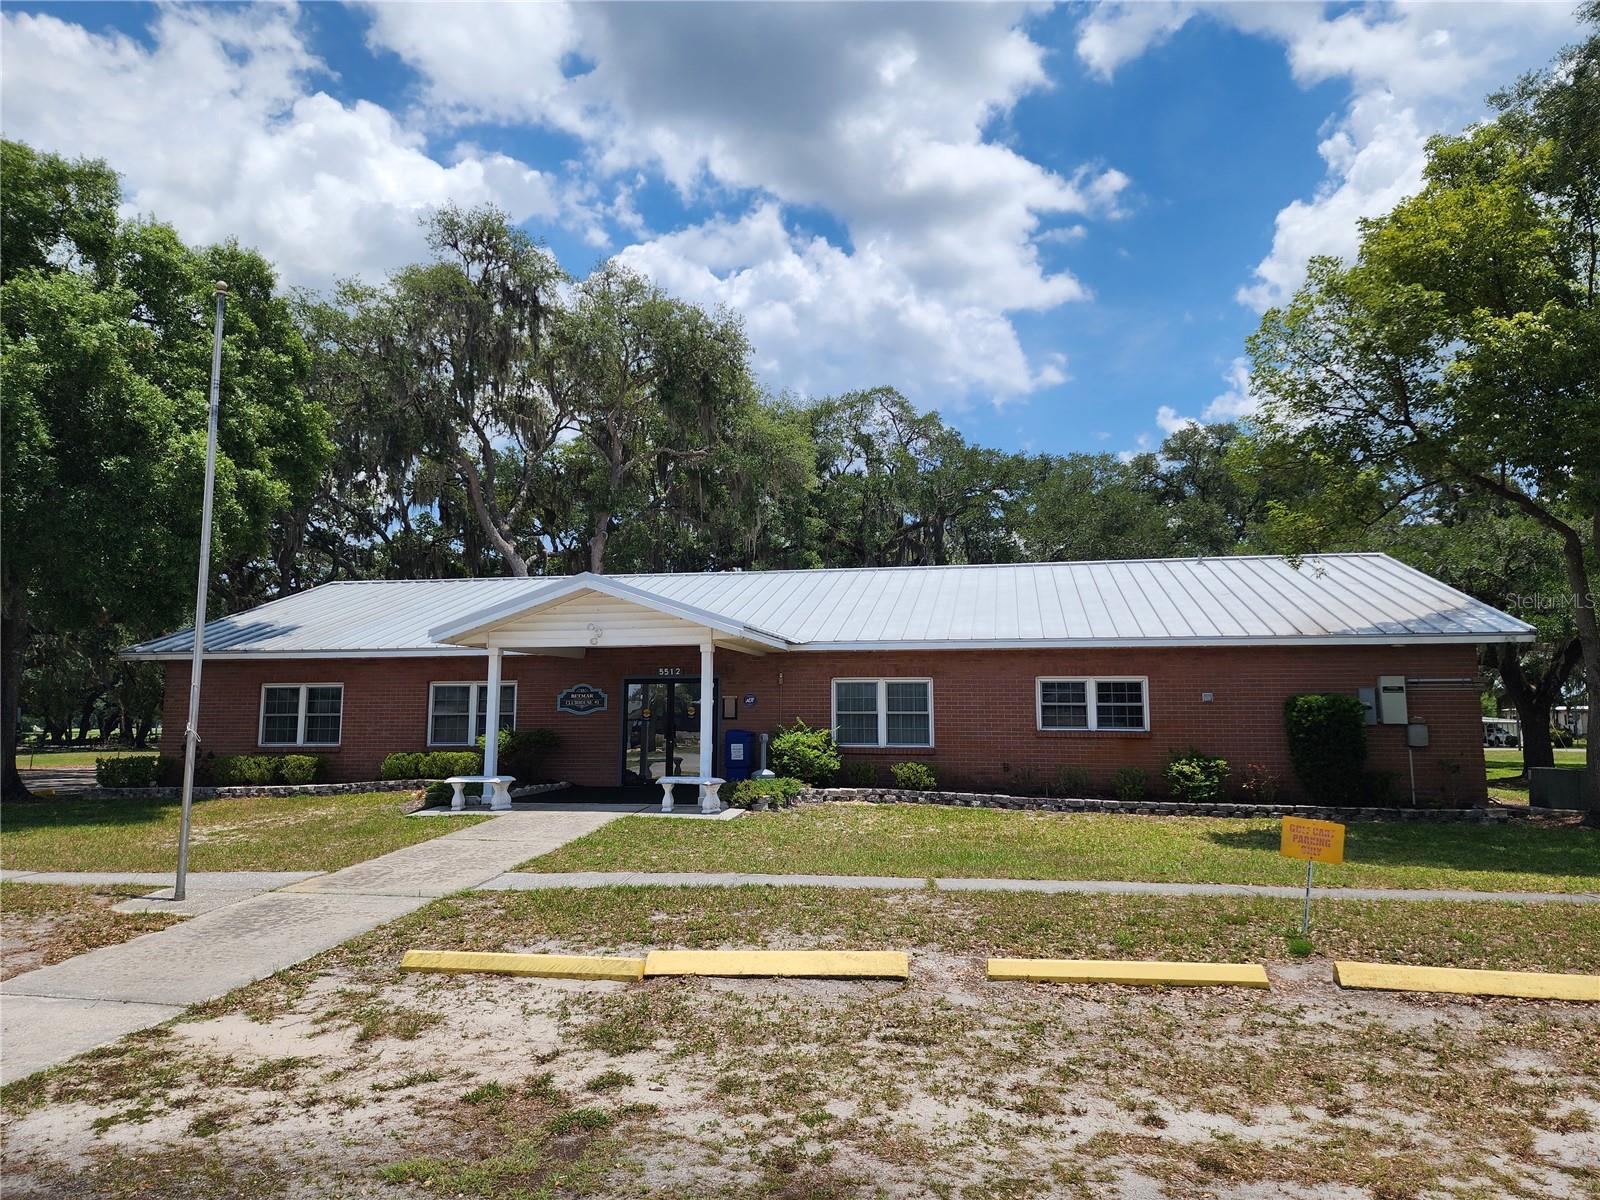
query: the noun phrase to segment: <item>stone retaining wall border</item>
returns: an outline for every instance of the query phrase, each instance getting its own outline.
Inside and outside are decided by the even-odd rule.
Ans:
[[[1230,803],[1187,803],[1156,801],[1128,801],[1092,798],[1024,797],[996,794],[866,788],[810,788],[796,796],[799,803],[838,801],[915,804],[1014,810],[1251,818],[1290,816],[1344,822],[1399,821],[1496,823],[1526,818],[1530,811],[1511,807],[1438,808],[1332,807]]]
[[[377,792],[423,791],[439,780],[413,779],[334,783],[317,783],[301,785],[272,785],[209,787],[196,786],[193,790],[194,799],[261,796],[266,797],[323,796]],[[78,794],[94,798],[119,799],[173,799],[181,797],[181,787],[123,788],[97,788]],[[514,799],[566,788],[571,785],[562,781],[527,786],[513,790]]]

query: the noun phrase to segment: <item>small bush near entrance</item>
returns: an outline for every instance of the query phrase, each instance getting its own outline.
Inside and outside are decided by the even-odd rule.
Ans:
[[[1163,773],[1173,797],[1179,801],[1195,803],[1209,803],[1221,799],[1228,770],[1226,759],[1205,755],[1192,747],[1185,752],[1173,756]]]
[[[478,751],[452,751],[395,752],[387,756],[380,766],[379,773],[380,779],[443,779],[457,775],[474,775],[482,773],[482,758]]]
[[[740,808],[756,808],[764,798],[770,808],[782,808],[792,805],[800,792],[806,785],[799,779],[780,776],[766,779],[750,779],[735,781],[721,794],[730,806]]]
[[[1145,797],[1147,774],[1142,768],[1131,766],[1119,767],[1112,777],[1112,789],[1115,796],[1119,801],[1132,802],[1141,800]]]
[[[841,769],[841,758],[830,730],[810,727],[798,718],[793,726],[781,729],[772,737],[769,748],[772,768],[777,775],[797,779],[814,786],[826,786],[832,783]]]
[[[1363,770],[1366,758],[1365,708],[1357,697],[1337,694],[1306,694],[1289,697],[1285,702],[1284,717],[1290,755],[1297,777],[1308,796],[1320,805],[1361,804],[1364,787]]]
[[[547,777],[545,764],[549,756],[559,745],[559,739],[553,730],[546,728],[534,728],[523,730],[502,730],[500,734],[497,767],[498,774],[512,776],[522,783],[544,782]],[[479,738],[480,753],[483,748],[484,738]]]
[[[138,757],[116,756],[96,758],[95,768],[96,783],[101,787],[118,788],[154,787],[162,776],[163,762],[159,757],[147,756]]]
[[[896,787],[904,790],[927,791],[935,790],[937,786],[936,776],[932,768],[926,763],[917,761],[908,761],[890,764],[890,772],[894,779]]]

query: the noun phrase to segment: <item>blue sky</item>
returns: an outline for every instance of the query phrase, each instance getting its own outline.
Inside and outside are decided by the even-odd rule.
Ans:
[[[1350,253],[1359,216],[1383,211],[1416,186],[1425,136],[1480,118],[1484,93],[1545,61],[1577,32],[1571,4],[1282,5],[1157,3],[1082,5],[323,5],[278,7],[6,4],[1,48],[4,132],[55,152],[106,157],[123,175],[130,211],[156,214],[197,242],[232,235],[267,252],[289,283],[321,288],[342,275],[374,276],[421,255],[418,216],[444,201],[504,206],[578,275],[614,254],[694,302],[727,305],[744,315],[764,384],[805,396],[890,383],[985,443],[1014,449],[1135,451],[1189,420],[1247,414],[1252,404],[1242,347],[1262,308],[1292,292],[1311,253]]]

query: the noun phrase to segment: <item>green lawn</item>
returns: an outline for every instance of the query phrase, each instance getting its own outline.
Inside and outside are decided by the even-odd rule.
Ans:
[[[1519,749],[1485,748],[1486,771],[1490,798],[1506,803],[1523,804],[1528,803],[1528,784],[1521,776],[1523,769],[1523,752]],[[1555,765],[1565,769],[1582,770],[1586,752],[1582,747],[1554,750]]]
[[[197,801],[194,805],[190,865],[193,870],[333,870],[456,830],[483,817],[412,819],[403,814],[411,794],[391,792],[328,796],[230,797]],[[0,834],[0,866],[9,869],[64,871],[160,871],[174,868],[181,809],[177,799],[66,799],[5,806]]]
[[[1278,856],[1280,822],[1272,820],[1036,813],[915,806],[826,803],[780,813],[751,813],[727,823],[678,822],[642,817],[626,817],[523,866],[541,871],[719,871],[882,875],[905,877],[976,877],[1289,884],[1303,882],[1304,866]],[[1318,868],[1320,885],[1581,892],[1600,889],[1600,831],[1564,826],[1371,823],[1349,826],[1345,866]]]
[[[100,757],[155,757],[157,752],[153,749],[147,751],[125,750],[41,750],[34,752],[19,751],[14,759],[19,770],[93,767]]]

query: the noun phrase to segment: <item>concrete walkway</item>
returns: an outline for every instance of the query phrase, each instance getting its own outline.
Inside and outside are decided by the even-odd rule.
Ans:
[[[755,885],[907,890],[925,889],[930,881],[922,878],[793,874],[602,872],[545,873],[510,872],[478,885],[477,890],[529,890],[570,887],[645,886],[716,887]],[[1154,882],[939,878],[930,880],[936,890],[953,892],[972,891],[1157,895],[1172,896],[1250,896],[1300,899],[1305,889],[1292,886]],[[1600,893],[1499,892],[1426,889],[1313,888],[1314,898],[1328,899],[1493,902],[1537,902],[1587,905],[1600,904]]]
[[[516,864],[548,852],[615,819],[616,813],[513,813],[331,873],[296,877],[287,886],[225,903],[177,925],[0,982],[0,1079],[15,1080],[138,1030],[171,1019],[185,1009],[283,969],[421,907],[430,899],[488,882]],[[21,880],[90,882],[75,873],[17,873]],[[108,874],[101,882],[129,881],[130,876]],[[202,893],[197,873],[191,898]]]

